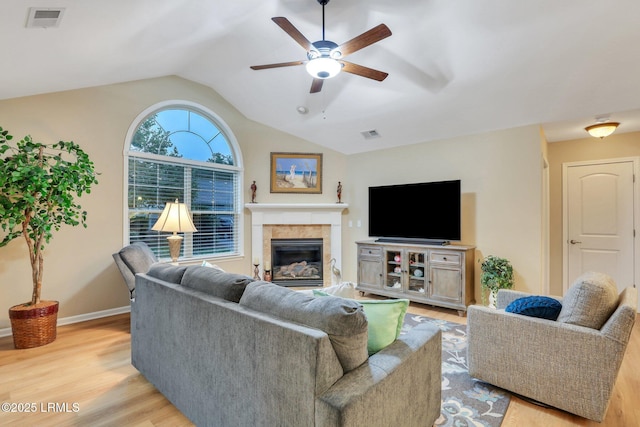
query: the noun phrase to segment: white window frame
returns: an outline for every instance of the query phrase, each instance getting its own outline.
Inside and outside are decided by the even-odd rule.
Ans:
[[[214,259],[218,260],[244,257],[244,190],[244,164],[241,150],[234,134],[224,120],[214,112],[200,104],[183,100],[167,100],[149,106],[133,120],[127,132],[124,143],[123,161],[123,246],[129,244],[130,238],[129,230],[128,184],[130,145],[139,126],[153,114],[168,109],[189,109],[210,119],[223,133],[229,144],[236,164],[232,166],[216,164],[216,168],[238,171],[238,205],[236,214],[238,218],[237,232],[238,244],[238,255],[200,255],[188,258],[189,260],[200,259]],[[159,160],[166,160],[166,156],[161,156],[151,153],[135,152],[135,157]],[[199,165],[198,161],[181,160],[182,163],[191,163],[195,165]]]

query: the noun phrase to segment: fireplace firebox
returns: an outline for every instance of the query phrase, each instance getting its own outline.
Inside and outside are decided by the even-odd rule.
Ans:
[[[272,282],[282,286],[323,286],[323,239],[316,239],[298,238],[296,239],[271,239],[271,246]]]

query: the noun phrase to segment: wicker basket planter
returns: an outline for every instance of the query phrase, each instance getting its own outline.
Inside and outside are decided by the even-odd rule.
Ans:
[[[59,305],[58,301],[42,301],[35,305],[22,304],[11,307],[9,311],[15,349],[23,349],[37,347],[50,343],[56,339],[57,329],[57,317]]]

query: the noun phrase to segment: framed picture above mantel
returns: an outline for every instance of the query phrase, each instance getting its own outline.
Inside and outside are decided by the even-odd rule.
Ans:
[[[303,153],[271,152],[271,170],[270,189],[271,193],[303,193],[322,194],[322,153]]]

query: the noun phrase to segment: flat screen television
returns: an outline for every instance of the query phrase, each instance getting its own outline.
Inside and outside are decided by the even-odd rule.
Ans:
[[[457,241],[461,240],[461,180],[455,180],[369,187],[369,237],[376,237],[378,241],[394,241],[409,242],[416,241],[437,244],[447,244],[452,240]]]

